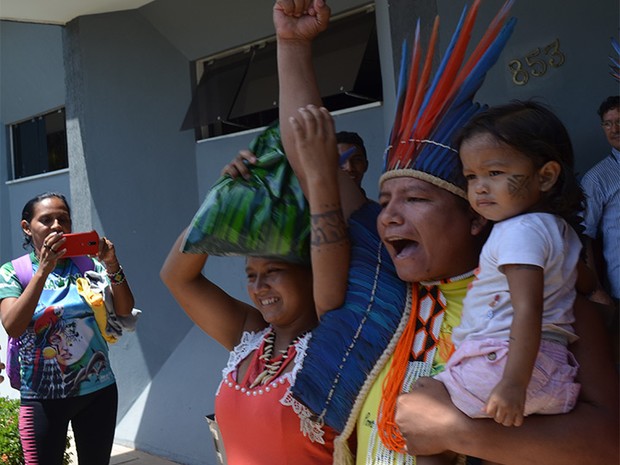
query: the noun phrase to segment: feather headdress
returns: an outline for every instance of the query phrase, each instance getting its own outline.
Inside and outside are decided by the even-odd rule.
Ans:
[[[293,396],[317,415],[309,419],[321,426],[328,425],[340,433],[335,440],[334,463],[342,463],[343,457],[351,458],[347,440],[355,427],[364,401],[372,385],[394,351],[409,317],[411,304],[405,283],[399,279],[393,264],[378,235],[376,222],[379,206],[370,202],[350,217],[352,253],[347,295],[343,306],[324,315],[319,326],[313,330],[302,368],[298,373],[291,389]],[[404,62],[400,76],[398,110],[386,157],[386,171],[381,180],[392,175],[424,176],[436,184],[442,183],[461,195],[465,195],[459,180],[462,176],[456,151],[449,147],[451,135],[480,109],[470,101],[482,82],[487,71],[497,59],[514,26],[515,20],[505,22],[512,0],[504,5],[465,67],[462,65],[479,3],[475,2],[469,14],[462,16],[447,53],[434,79],[430,84],[431,65],[438,33],[438,21],[434,27],[428,53],[419,78],[420,62],[419,27],[417,27],[410,74]]]
[[[616,57],[609,56],[610,63],[609,68],[610,66],[610,72],[611,76],[615,78],[618,81],[620,81],[620,45],[616,39],[612,37],[611,40],[612,46],[616,53]]]
[[[471,117],[484,108],[479,104],[473,102],[473,97],[482,84],[487,72],[497,60],[513,30],[516,18],[506,19],[514,0],[508,0],[495,17],[470,57],[465,62],[465,56],[481,0],[476,0],[469,11],[464,9],[446,52],[435,75],[431,80],[431,67],[437,40],[439,25],[439,17],[435,20],[425,60],[420,72],[421,52],[418,21],[416,27],[412,54],[409,61],[406,42],[403,46],[398,87],[398,104],[394,123],[384,158],[384,173],[380,179],[380,184],[393,177],[409,176],[428,181],[466,199],[465,181],[462,175],[457,150],[451,146],[452,137]]]

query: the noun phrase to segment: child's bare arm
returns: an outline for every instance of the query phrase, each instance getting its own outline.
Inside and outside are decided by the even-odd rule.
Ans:
[[[523,422],[523,418],[526,390],[529,383],[540,344],[543,306],[543,295],[544,277],[542,268],[532,265],[515,264],[502,267],[508,281],[514,313],[513,321],[511,327],[509,351],[502,379],[493,390],[487,402],[486,412],[493,417],[495,421],[506,426],[520,426]]]

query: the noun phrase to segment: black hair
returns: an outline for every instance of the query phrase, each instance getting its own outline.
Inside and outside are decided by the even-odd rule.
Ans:
[[[337,143],[348,144],[355,145],[359,147],[365,159],[367,159],[367,154],[363,139],[358,135],[360,134],[353,132],[341,131],[336,133],[336,139]]]
[[[66,198],[63,194],[56,192],[44,192],[34,197],[27,202],[24,206],[22,210],[22,219],[29,223],[32,219],[36,205],[42,201],[49,198],[56,198],[60,199],[64,203],[68,213],[71,215],[71,211],[68,202]],[[32,237],[24,233],[24,237],[23,248],[26,249],[29,247],[32,247]]]
[[[507,104],[489,108],[474,116],[459,132],[456,139],[456,146],[460,147],[464,141],[481,134],[488,134],[498,141],[511,147],[531,159],[538,169],[550,161],[557,161],[561,167],[561,172],[554,186],[542,198],[544,208],[549,212],[562,217],[581,235],[583,228],[580,214],[585,197],[574,172],[574,154],[569,134],[560,119],[549,109],[538,102],[514,100]]]
[[[610,110],[617,108],[620,108],[620,96],[616,95],[614,96],[610,96],[605,99],[600,105],[597,111],[597,113],[602,120],[605,113],[606,113]]]

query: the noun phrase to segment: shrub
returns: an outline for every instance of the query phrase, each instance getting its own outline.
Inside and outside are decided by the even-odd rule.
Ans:
[[[0,397],[0,463],[8,465],[24,465],[23,453],[20,440],[18,425],[19,400],[9,400],[8,398]]]
[[[25,462],[21,445],[19,431],[19,411],[20,401],[16,399],[12,400],[4,397],[0,397],[0,465],[24,465]],[[66,448],[63,459],[63,465],[71,465],[71,453],[67,450],[70,445],[70,440],[67,436]]]

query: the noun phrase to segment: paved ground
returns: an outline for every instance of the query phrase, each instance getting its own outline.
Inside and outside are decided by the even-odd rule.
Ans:
[[[110,463],[110,465],[122,465],[126,464],[131,465],[179,465],[174,462],[136,450],[115,444],[113,448]],[[77,465],[77,455],[73,446],[72,451],[73,464]]]
[[[150,455],[144,452],[138,451],[119,445],[115,445],[112,452],[112,456],[110,461],[110,465],[120,465],[124,464],[137,465],[176,465],[175,463],[156,456]]]

